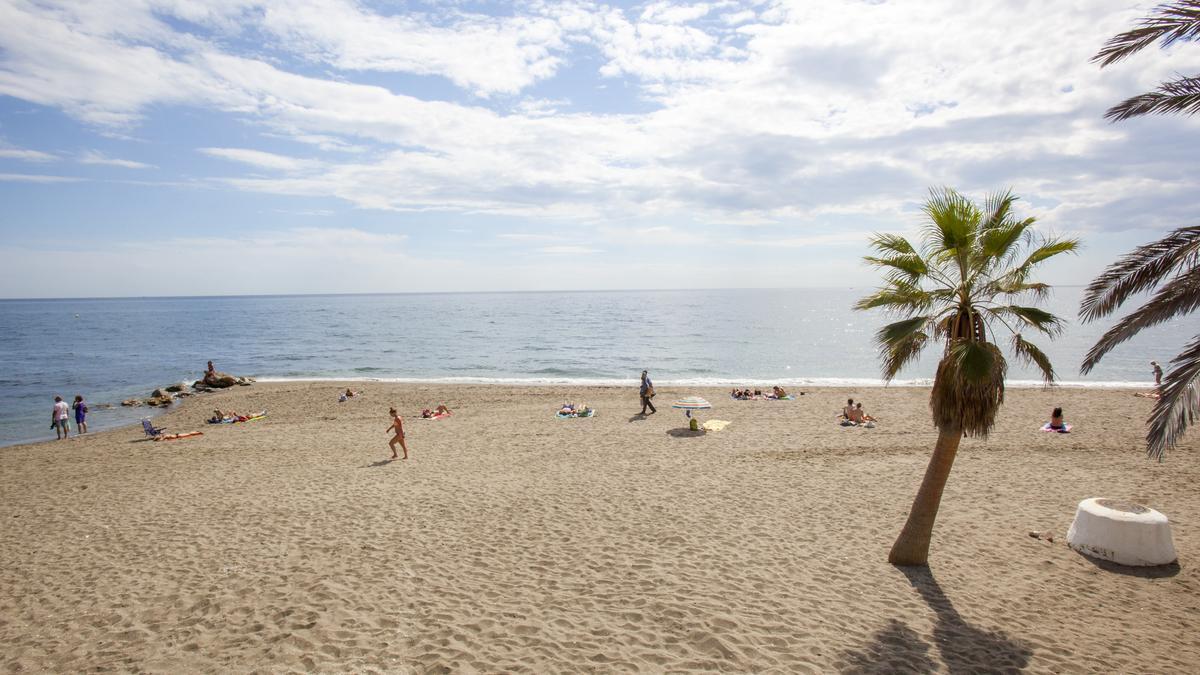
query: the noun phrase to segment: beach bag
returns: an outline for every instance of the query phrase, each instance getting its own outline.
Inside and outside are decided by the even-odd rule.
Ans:
[[[647,387],[646,394],[645,393],[646,398],[653,398],[656,393],[654,388],[652,385]]]

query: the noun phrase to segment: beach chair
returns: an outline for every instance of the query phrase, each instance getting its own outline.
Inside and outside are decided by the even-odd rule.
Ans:
[[[143,418],[142,421],[143,428],[146,435],[153,438],[161,435],[165,432],[165,428],[158,428],[154,427],[148,418]]]

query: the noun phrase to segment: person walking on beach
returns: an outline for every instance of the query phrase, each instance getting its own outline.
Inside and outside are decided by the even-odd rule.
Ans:
[[[69,434],[69,407],[60,396],[55,396],[52,414],[52,427],[56,430],[57,439],[60,440],[67,438]]]
[[[408,452],[405,440],[403,420],[395,408],[390,408],[389,412],[392,417],[392,423],[387,430],[395,432],[393,438],[388,442],[392,452],[391,460],[398,458],[396,451],[396,445],[398,442],[404,452],[403,459],[408,459]]]
[[[76,395],[73,405],[74,414],[76,425],[77,435],[87,433],[86,415],[88,412],[88,408],[81,395]]]
[[[648,375],[648,371],[643,370],[641,374],[641,382],[639,390],[642,405],[642,409],[640,413],[643,416],[647,414],[646,410],[648,406],[652,415],[656,410],[651,400],[656,393],[652,382]]]
[[[1156,386],[1161,386],[1161,382],[1163,373],[1161,366],[1155,361],[1151,361],[1150,364],[1152,367]]]

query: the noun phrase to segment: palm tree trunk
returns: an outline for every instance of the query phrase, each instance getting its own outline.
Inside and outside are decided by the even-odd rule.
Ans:
[[[944,487],[948,478],[963,434],[961,428],[941,429],[922,483],[911,508],[905,525],[889,553],[889,563],[900,566],[926,566],[933,526],[938,512]]]

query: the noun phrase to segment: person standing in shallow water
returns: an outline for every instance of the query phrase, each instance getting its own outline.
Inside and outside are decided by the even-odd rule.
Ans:
[[[404,452],[403,459],[408,459],[408,451],[405,442],[405,438],[403,424],[403,420],[395,408],[390,408],[389,412],[392,417],[392,423],[388,430],[394,432],[393,438],[388,442],[392,452],[391,460],[398,458],[396,451],[396,445],[398,442]]]
[[[642,406],[641,415],[647,415],[646,409],[649,408],[651,414],[655,413],[656,409],[651,400],[655,395],[654,385],[648,375],[648,371],[643,370],[641,374],[641,382],[639,390]]]
[[[55,396],[52,414],[52,425],[56,432],[57,438],[61,440],[69,437],[69,405],[59,396]]]
[[[72,405],[76,424],[77,435],[87,433],[86,416],[88,412],[88,408],[81,395],[76,395]]]

